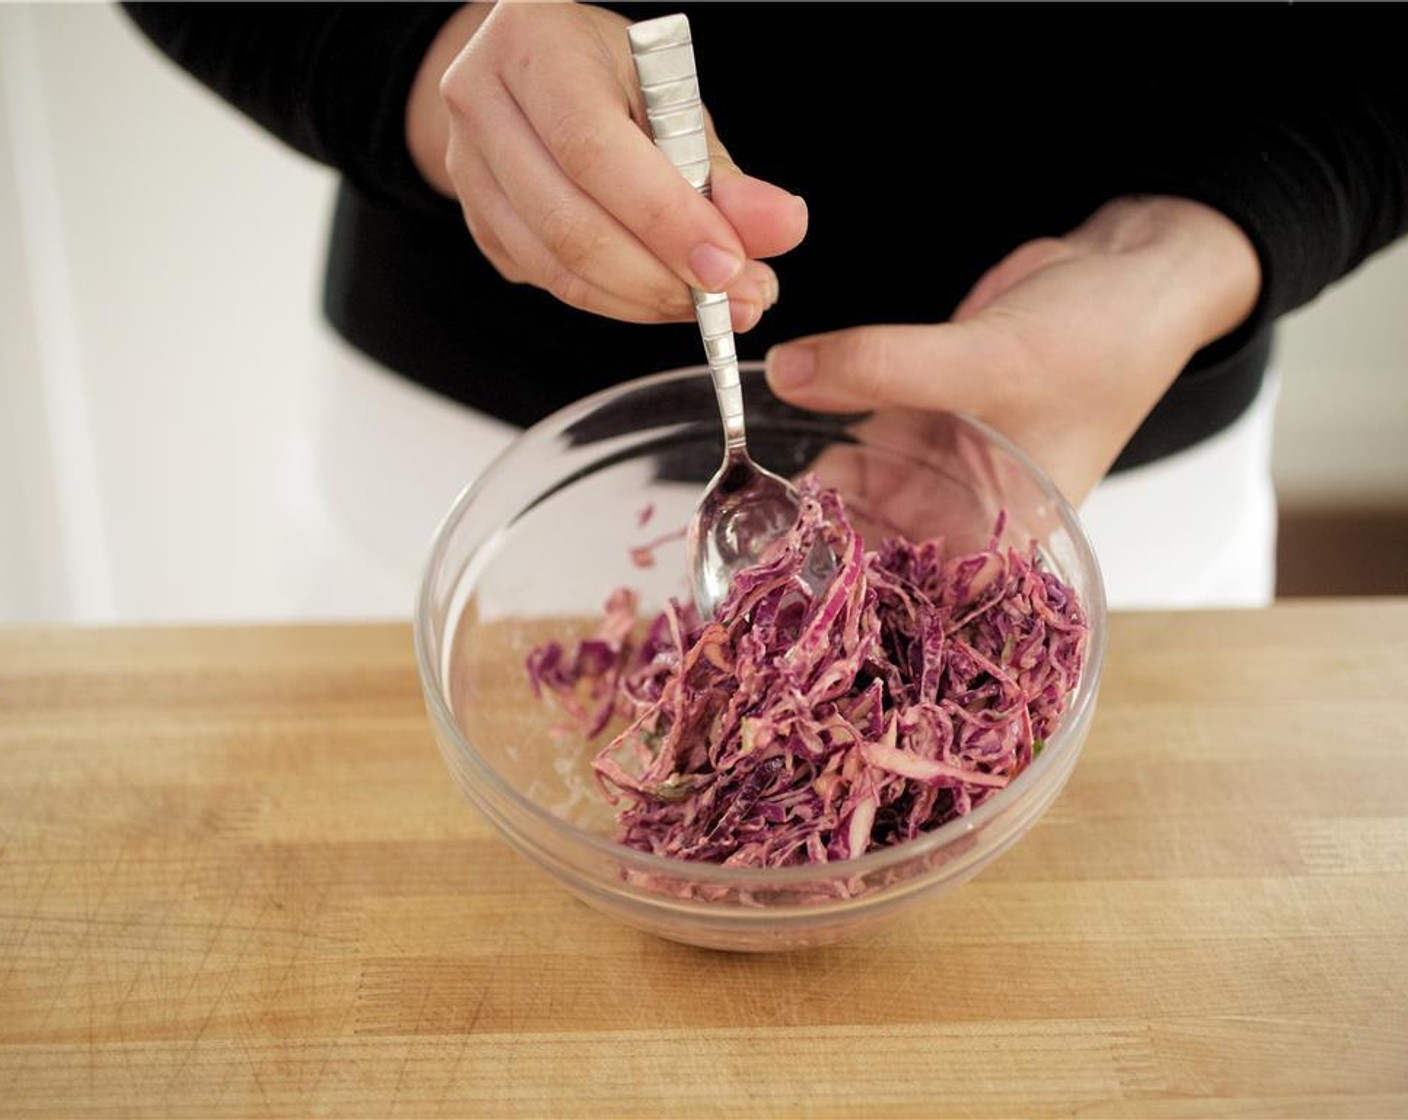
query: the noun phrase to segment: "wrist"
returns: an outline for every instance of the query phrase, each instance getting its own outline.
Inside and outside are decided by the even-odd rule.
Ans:
[[[1157,297],[1157,311],[1192,353],[1237,329],[1252,314],[1261,291],[1261,264],[1255,248],[1245,232],[1225,214],[1203,203],[1176,196],[1133,196],[1114,200],[1101,208],[1070,237],[1096,251],[1137,255],[1147,266],[1147,274]]]
[[[407,146],[413,162],[425,180],[441,194],[454,198],[455,190],[445,165],[449,131],[448,111],[440,90],[441,80],[451,64],[466,47],[493,8],[492,0],[476,0],[458,9],[444,24],[427,50],[415,77],[407,100],[405,125]]]

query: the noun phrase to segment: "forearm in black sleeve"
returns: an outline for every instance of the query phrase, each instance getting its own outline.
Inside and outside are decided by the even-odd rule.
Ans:
[[[448,205],[426,184],[413,163],[405,139],[405,109],[411,86],[429,44],[459,4],[365,3],[162,3],[123,3],[134,23],[159,49],[205,85],[293,148],[340,170],[360,191],[380,201],[432,210]]]
[[[1240,13],[1254,31],[1244,39],[1189,58],[1187,94],[1162,99],[1166,117],[1151,133],[1141,189],[1186,195],[1215,206],[1239,224],[1254,243],[1262,263],[1264,287],[1246,332],[1301,306],[1408,231],[1408,69],[1386,52],[1398,40],[1371,5],[1251,5],[1255,13]]]

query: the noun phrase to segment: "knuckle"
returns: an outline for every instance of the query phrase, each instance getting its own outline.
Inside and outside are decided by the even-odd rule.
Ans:
[[[583,113],[574,111],[564,115],[555,123],[555,154],[559,165],[567,176],[574,181],[579,182],[588,177],[597,169],[608,155],[601,127]]]
[[[879,400],[886,400],[890,381],[890,348],[887,332],[862,326],[847,333],[838,353],[840,381],[862,396]]]
[[[511,283],[520,284],[525,281],[526,274],[517,261],[497,239],[485,236],[475,238],[481,252],[503,279]]]
[[[479,101],[475,86],[475,75],[462,58],[452,63],[440,77],[437,86],[440,99],[452,116],[458,118],[469,116]]]
[[[485,256],[504,280],[509,283],[519,285],[527,282],[526,273],[510,255],[498,248],[482,248]]]
[[[657,246],[668,240],[668,236],[679,217],[679,208],[673,204],[673,200],[652,196],[641,202],[632,218],[632,223],[642,241],[649,246]]]
[[[1054,236],[1040,236],[1027,243],[1027,247],[1032,251],[1043,255],[1064,252],[1068,247],[1067,242],[1062,238]]]
[[[1079,247],[1069,239],[1064,237],[1044,236],[1028,242],[1021,246],[1010,255],[1010,259],[1027,269],[1036,269],[1077,255],[1080,251]]]
[[[462,89],[463,84],[455,67],[451,66],[441,77],[438,84],[438,91],[441,100],[452,114],[457,115],[466,108],[467,98]]]
[[[563,201],[556,204],[542,214],[539,232],[544,244],[554,256],[570,269],[581,269],[597,255],[601,246],[601,235],[589,218],[569,202]]]
[[[685,320],[693,316],[694,308],[687,286],[672,277],[666,277],[653,284],[647,294],[645,303],[657,312],[662,319],[669,321]]]
[[[560,301],[582,310],[592,310],[590,298],[591,286],[568,268],[557,267],[550,270],[543,280],[541,286]]]
[[[514,257],[494,234],[486,228],[480,227],[477,223],[470,221],[467,225],[472,238],[482,255],[505,281],[516,284],[525,283],[526,273]]]

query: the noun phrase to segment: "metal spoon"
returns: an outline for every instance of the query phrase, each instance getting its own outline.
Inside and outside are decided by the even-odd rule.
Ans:
[[[724,462],[708,485],[686,532],[688,563],[696,606],[703,618],[712,617],[726,596],[734,574],[759,560],[768,545],[794,528],[800,507],[800,494],[789,481],[757,465],[747,452],[740,377],[727,294],[691,291],[725,433]],[[710,162],[688,17],[678,14],[636,23],[627,30],[653,140],[688,182],[707,198],[710,193]]]

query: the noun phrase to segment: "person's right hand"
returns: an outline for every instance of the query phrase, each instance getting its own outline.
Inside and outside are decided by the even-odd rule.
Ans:
[[[424,177],[441,192],[459,200],[470,232],[483,254],[507,280],[538,285],[574,307],[631,322],[684,321],[694,316],[688,286],[730,294],[735,330],[748,330],[778,298],[777,274],[758,259],[784,253],[799,243],[806,231],[806,206],[798,196],[738,171],[710,127],[713,203],[696,193],[655,146],[643,127],[644,115],[626,33],[629,19],[585,4],[500,1],[468,4],[445,25],[423,62],[407,106],[408,145]]]

